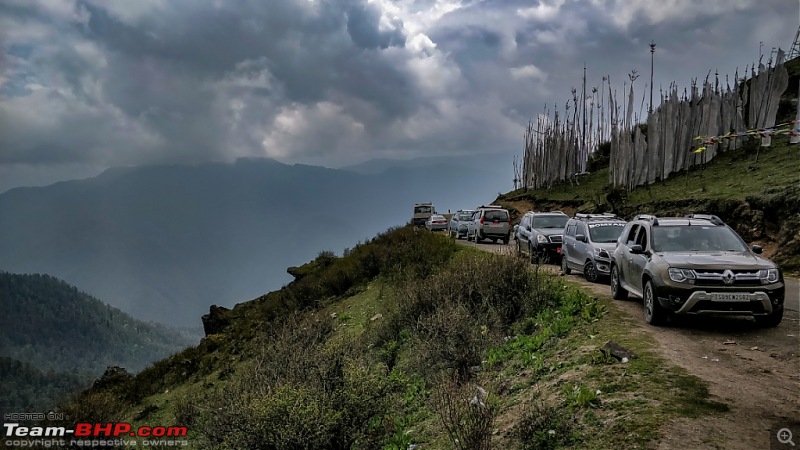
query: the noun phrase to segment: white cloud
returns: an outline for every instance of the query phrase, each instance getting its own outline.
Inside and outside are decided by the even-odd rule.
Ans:
[[[517,15],[525,19],[530,19],[538,21],[547,21],[554,20],[559,15],[561,8],[564,4],[566,0],[555,0],[551,1],[540,0],[538,5],[526,8],[521,8],[516,11]]]
[[[521,67],[510,68],[511,76],[515,79],[527,79],[544,80],[547,78],[547,74],[545,73],[539,68],[533,64],[529,64]]]

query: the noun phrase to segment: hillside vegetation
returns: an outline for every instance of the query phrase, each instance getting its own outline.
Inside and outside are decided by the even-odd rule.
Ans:
[[[704,384],[656,357],[648,336],[625,331],[629,319],[607,306],[608,299],[594,298],[558,278],[537,270],[524,261],[460,246],[443,236],[407,227],[388,231],[338,257],[326,251],[304,266],[289,268],[296,279],[282,289],[216,314],[214,331],[196,346],[155,364],[135,376],[109,374],[84,393],[60,407],[73,421],[133,421],[135,425],[187,425],[193,449],[407,449],[411,443],[434,449],[638,448],[659,437],[659,427],[673,417],[694,417],[722,412],[727,408],[711,399]],[[597,350],[610,338],[638,353],[638,357],[622,364]]]
[[[0,272],[0,357],[0,384],[3,394],[0,403],[2,411],[33,411],[52,406],[54,402],[76,388],[88,386],[92,379],[101,375],[108,366],[121,366],[135,372],[196,342],[193,338],[162,326],[138,321],[117,309],[109,306],[62,281],[46,275],[20,275]]]
[[[766,244],[766,253],[790,271],[800,271],[800,156],[800,145],[789,145],[787,137],[776,137],[771,148],[759,148],[754,140],[741,149],[721,154],[704,166],[672,175],[666,180],[630,191],[610,188],[608,184],[608,168],[597,170],[579,180],[579,185],[564,183],[547,190],[515,191],[498,197],[497,202],[510,208],[518,216],[528,210],[548,210],[559,209],[568,212],[599,212],[612,211],[628,218],[643,213],[662,215],[683,215],[691,212],[716,214],[731,225],[746,241]]]

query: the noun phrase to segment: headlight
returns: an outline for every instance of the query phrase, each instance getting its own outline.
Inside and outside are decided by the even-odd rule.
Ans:
[[[759,277],[761,280],[762,284],[766,284],[773,283],[777,282],[779,280],[780,276],[778,269],[764,269],[759,271]]]
[[[695,273],[691,270],[687,269],[669,268],[668,273],[671,280],[677,282],[686,282],[693,283],[695,278]]]
[[[540,235],[537,236],[537,242],[540,243],[548,243],[548,238],[545,236],[540,234]]]
[[[595,256],[599,258],[606,259],[610,259],[610,256],[606,249],[599,248],[595,248],[594,251]]]

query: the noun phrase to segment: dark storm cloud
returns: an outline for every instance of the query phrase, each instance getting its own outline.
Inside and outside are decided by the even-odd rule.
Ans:
[[[601,76],[608,74],[619,92],[631,69],[649,73],[649,41],[656,40],[656,85],[662,87],[675,80],[682,86],[713,68],[729,74],[756,59],[759,44],[788,47],[797,22],[797,6],[778,0],[710,0],[706,2],[643,0],[544,1],[516,0],[463,1],[453,0],[291,0],[255,1],[139,0],[135,2],[8,0],[0,5],[0,44],[4,50],[0,88],[0,164],[60,164],[109,165],[230,159],[242,156],[274,156],[284,160],[334,164],[341,160],[352,162],[383,150],[390,156],[517,149],[523,123],[540,112],[545,103],[563,106],[587,65],[590,86],[599,85]],[[637,92],[643,88],[646,76],[637,81]]]
[[[384,32],[380,31],[379,26],[381,11],[375,7],[363,4],[356,4],[347,9],[347,29],[353,41],[360,47],[364,49],[375,49],[380,48],[385,49],[391,46],[403,47],[405,44],[405,35],[403,34],[401,21],[392,21],[392,29]]]

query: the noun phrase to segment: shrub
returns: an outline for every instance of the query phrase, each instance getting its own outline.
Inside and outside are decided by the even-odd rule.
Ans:
[[[434,388],[432,395],[432,407],[438,415],[445,430],[456,448],[462,450],[487,450],[491,448],[491,441],[495,420],[499,410],[499,404],[496,397],[477,385],[472,383],[463,384],[457,379],[441,378]]]
[[[512,432],[513,437],[519,443],[519,447],[523,450],[544,450],[560,448],[574,443],[573,430],[575,419],[561,408],[547,404],[540,399],[530,401],[518,423]]]
[[[447,304],[437,309],[434,313],[420,321],[417,328],[416,344],[418,365],[421,372],[434,373],[441,371],[452,373],[460,380],[466,380],[473,374],[472,368],[480,365],[485,352],[489,347],[502,341],[497,332],[497,327],[482,321],[480,316],[475,316],[462,304]]]

